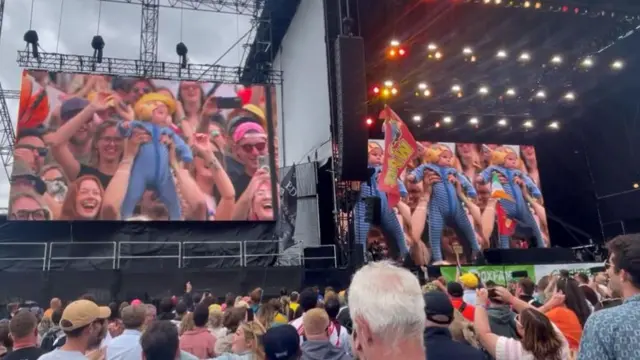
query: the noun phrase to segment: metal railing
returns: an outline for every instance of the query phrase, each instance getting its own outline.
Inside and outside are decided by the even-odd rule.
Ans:
[[[314,248],[330,248],[332,251],[333,255],[331,256],[304,256],[303,259],[303,263],[308,260],[330,260],[332,259],[334,263],[334,268],[338,268],[337,261],[337,252],[336,245],[321,245],[319,246],[314,246]]]
[[[42,263],[42,270],[47,271],[48,246],[50,246],[46,243],[28,243],[10,242],[5,243],[0,243],[0,262],[19,261],[37,261]],[[32,247],[34,251],[24,251],[34,254],[34,256],[30,256],[27,254],[21,254],[18,256],[13,256],[13,251],[12,247],[19,247],[23,249],[28,247]],[[43,256],[35,255],[37,253],[41,253]],[[4,256],[6,254],[9,256]]]
[[[86,260],[112,260],[112,266],[115,270],[116,266],[117,250],[116,241],[112,242],[93,242],[89,243],[75,242],[53,242],[49,243],[49,255],[47,259],[47,265],[46,270],[50,272],[52,261]],[[83,254],[78,254],[78,256],[74,256],[74,252],[81,252],[79,248],[92,246],[94,245],[111,245],[113,249],[113,253],[112,256],[95,256]],[[70,255],[60,256],[54,255],[54,248],[68,247],[61,252],[65,253]],[[86,253],[90,255],[90,252]]]

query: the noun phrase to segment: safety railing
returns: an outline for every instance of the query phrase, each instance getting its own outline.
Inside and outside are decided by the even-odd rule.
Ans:
[[[47,268],[48,243],[27,243],[9,242],[7,243],[0,243],[0,268],[1,270],[6,262],[33,262],[38,264],[38,268],[40,268],[45,272]]]
[[[52,262],[60,261],[64,261],[68,264],[74,265],[73,261],[84,262],[89,261],[90,263],[94,261],[100,262],[111,261],[111,268],[116,268],[117,246],[117,242],[93,242],[89,243],[77,242],[51,242],[49,245],[49,253],[46,270],[51,271]],[[95,249],[101,247],[103,248],[96,251]],[[94,255],[97,253],[101,255]]]
[[[149,241],[135,242],[123,241],[118,243],[117,259],[116,264],[116,269],[120,269],[121,267],[122,260],[133,260],[138,266],[142,264],[136,261],[143,260],[154,260],[156,266],[159,260],[163,261],[167,259],[171,260],[176,259],[178,269],[182,267],[182,242],[155,242]],[[139,245],[145,245],[145,247],[141,249],[135,249]],[[156,246],[150,249],[149,245]]]
[[[227,265],[225,260],[236,260],[229,262],[229,266],[243,266],[243,246],[241,241],[186,241],[182,243],[182,267],[206,267],[211,264],[214,260],[220,260],[220,264]]]
[[[336,245],[321,245],[319,246],[314,246],[314,248],[321,249],[326,249],[327,252],[333,254],[330,256],[308,256],[306,255],[302,257],[303,263],[309,261],[309,260],[313,261],[318,260],[333,260],[333,264],[334,268],[338,268],[337,255],[337,250]],[[320,251],[323,253],[326,251]]]

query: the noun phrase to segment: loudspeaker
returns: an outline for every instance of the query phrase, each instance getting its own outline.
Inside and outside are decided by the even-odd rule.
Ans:
[[[342,181],[363,181],[368,180],[368,154],[367,150],[368,134],[368,128],[366,123],[367,107],[367,91],[365,71],[364,48],[364,42],[361,37],[345,36],[340,35],[335,42],[336,96],[337,121],[335,123],[337,127],[337,142],[339,155],[337,165],[338,179]]]
[[[492,265],[525,264],[559,264],[577,262],[572,250],[569,248],[541,248],[519,249],[489,249],[484,251],[484,257],[487,264]]]
[[[334,247],[325,246],[327,247],[307,247],[303,249],[304,263],[305,269],[323,269],[336,268],[336,262],[335,258]]]

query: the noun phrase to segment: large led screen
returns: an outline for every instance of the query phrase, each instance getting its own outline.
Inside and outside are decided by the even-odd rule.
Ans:
[[[479,251],[490,248],[511,248],[548,247],[550,243],[547,221],[541,189],[535,150],[532,146],[521,145],[419,142],[418,155],[399,178],[401,201],[396,207],[397,219],[405,233],[404,240],[408,249],[412,240],[422,241],[428,248],[428,261],[432,263],[455,263],[457,253],[461,263],[470,263]],[[373,258],[384,258],[392,255],[389,249],[395,248],[386,235],[394,233],[387,220],[371,226],[367,235],[367,249]],[[382,165],[384,151],[384,140],[369,140],[369,165],[374,167]]]
[[[278,155],[269,154],[269,136],[274,133],[268,124],[265,104],[269,87],[117,77],[26,70],[23,74],[10,194],[9,218],[13,220],[54,220],[221,221],[227,220],[274,221],[271,174]],[[271,127],[277,123],[274,110]]]

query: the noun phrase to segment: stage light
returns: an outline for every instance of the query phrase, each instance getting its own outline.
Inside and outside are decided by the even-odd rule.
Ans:
[[[452,122],[452,118],[450,116],[446,116],[443,118],[443,122],[447,124],[451,123]]]
[[[485,95],[489,93],[489,91],[488,87],[484,86],[482,87],[480,87],[478,91],[481,95]]]
[[[375,94],[379,94],[380,92],[380,88],[376,86],[376,87],[373,88],[373,93]]]
[[[503,119],[498,120],[497,124],[500,126],[506,126],[508,122],[506,118],[501,118]]]
[[[391,94],[393,95],[397,95],[398,91],[397,88],[392,88],[391,90]]]
[[[572,92],[568,92],[564,95],[564,99],[568,101],[572,101],[575,100],[575,94]]]
[[[522,53],[521,53],[518,59],[522,62],[527,62],[531,60],[531,57],[529,53],[525,52],[524,52]]]
[[[640,186],[638,183],[634,183],[633,186],[634,189],[638,189]]]
[[[473,125],[477,125],[479,123],[479,119],[476,117],[472,117],[471,119],[470,117],[469,123]]]
[[[471,55],[473,54],[473,50],[469,47],[465,47],[463,50],[463,54],[466,55]]]
[[[558,65],[561,64],[563,60],[561,56],[557,55],[554,55],[551,59],[551,63]]]
[[[502,2],[502,0],[495,0],[495,4],[498,5],[500,5]]]
[[[406,53],[406,51],[402,48],[401,47],[398,51],[398,53],[400,56],[404,56]]]
[[[589,68],[593,66],[593,59],[589,57],[587,57],[581,62],[581,66],[587,68]]]
[[[425,89],[423,92],[423,95],[426,97],[430,97],[431,95],[431,91],[429,89]]]
[[[387,80],[384,82],[384,86],[388,87],[392,87],[393,85],[393,81],[389,80]]]
[[[400,42],[399,41],[394,39],[395,40],[391,40],[390,42],[390,46],[396,47],[400,46]]]
[[[507,56],[507,52],[504,50],[499,50],[496,55],[498,57],[496,58],[505,59]]]
[[[506,90],[505,94],[508,96],[512,97],[516,95],[516,90],[514,88],[510,88]]]
[[[438,51],[438,53],[437,51],[434,55],[436,59],[441,59],[443,55],[442,54],[442,53]]]
[[[420,122],[422,120],[422,116],[418,115],[414,115],[412,119],[413,119],[414,122]]]
[[[388,53],[389,57],[395,57],[396,55],[396,50],[394,49],[390,49]]]
[[[486,4],[488,4],[492,1],[490,0],[484,0],[482,1]]]
[[[532,128],[533,126],[533,121],[531,120],[526,120],[523,124],[524,127],[528,128]]]
[[[453,85],[451,89],[452,93],[453,92],[459,93],[461,90],[461,86],[459,85]]]
[[[471,56],[470,61],[472,62],[476,62],[477,59],[475,55],[473,56]]]
[[[531,2],[529,1],[525,1],[523,5],[525,9],[526,8],[529,8],[531,6]]]
[[[382,96],[384,97],[388,97],[390,94],[390,90],[385,88],[385,89],[382,90]]]
[[[536,2],[535,5],[535,9],[540,9],[542,6],[543,5],[539,2]]]
[[[546,93],[542,90],[541,90],[537,92],[535,96],[537,97],[535,98],[541,99],[545,99],[546,97]]]
[[[437,50],[438,48],[439,47],[435,44],[433,43],[429,43],[431,44],[428,44],[428,50],[433,51]]]
[[[559,123],[558,121],[554,121],[549,124],[549,128],[556,130],[559,129]]]
[[[373,123],[373,119],[371,118],[367,118],[366,120],[366,124],[369,126],[371,126]]]
[[[617,70],[621,70],[624,66],[624,62],[620,60],[615,60],[611,65],[612,69]]]
[[[418,85],[418,89],[420,90],[424,90],[428,88],[428,85],[425,83],[419,83]]]

